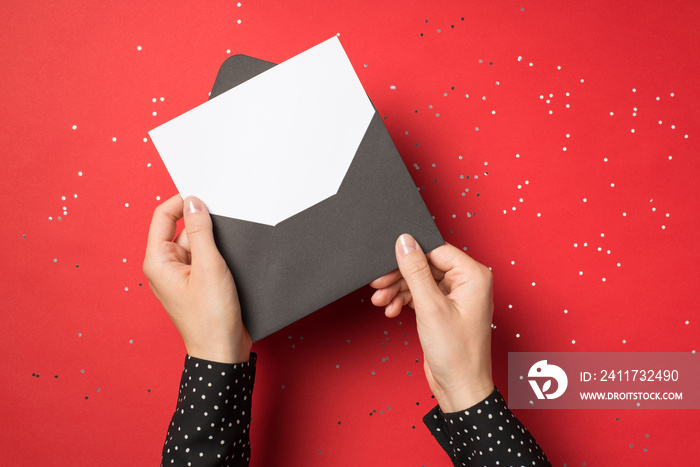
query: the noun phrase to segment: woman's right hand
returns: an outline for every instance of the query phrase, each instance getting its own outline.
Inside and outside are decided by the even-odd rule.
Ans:
[[[396,242],[395,252],[399,268],[369,284],[377,289],[372,298],[373,305],[385,308],[385,313],[389,318],[398,316],[403,306],[408,305],[415,309],[418,334],[424,354],[424,370],[430,387],[444,414],[467,409],[485,399],[494,389],[491,368],[491,328],[493,309],[492,275],[489,269],[450,244],[442,245],[425,255],[415,240],[409,234],[403,234]]]

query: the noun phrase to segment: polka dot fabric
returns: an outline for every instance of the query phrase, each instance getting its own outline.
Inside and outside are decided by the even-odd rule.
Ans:
[[[162,466],[220,466],[224,467],[247,466],[250,461],[250,430],[252,394],[254,384],[257,355],[251,352],[250,360],[244,363],[226,364],[203,360],[187,355],[181,379],[177,406],[168,429],[162,455]]]
[[[252,392],[254,384],[257,355],[251,352],[250,361],[240,364],[223,364],[187,356],[181,379],[177,408],[172,418],[163,449],[162,466],[248,466],[250,462],[250,431]],[[445,414],[437,406],[423,417],[424,423],[456,466],[489,466],[494,465],[551,466],[546,456],[530,433],[508,408],[497,387],[484,401],[464,411]]]
[[[425,424],[451,458],[454,466],[551,466],[550,462],[532,435],[508,408],[498,388],[494,388],[493,392],[484,400],[467,410],[445,414],[437,406],[423,418]]]

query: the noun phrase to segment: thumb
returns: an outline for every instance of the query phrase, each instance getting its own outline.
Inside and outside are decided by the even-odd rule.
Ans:
[[[193,196],[188,196],[184,202],[184,221],[191,254],[193,268],[197,263],[204,264],[208,263],[214,259],[218,259],[220,256],[213,237],[212,221],[207,209],[202,201]]]
[[[398,239],[396,243],[396,256],[399,269],[408,287],[417,310],[430,303],[436,301],[436,297],[443,297],[433,277],[431,270],[426,257],[419,245],[411,235],[407,234],[403,234]]]

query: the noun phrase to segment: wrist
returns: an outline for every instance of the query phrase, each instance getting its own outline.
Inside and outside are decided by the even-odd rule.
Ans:
[[[474,383],[457,390],[449,391],[443,390],[435,391],[435,396],[443,413],[452,413],[465,410],[476,405],[488,397],[493,391],[495,387],[493,381],[489,378],[474,384]]]
[[[186,345],[187,353],[193,357],[214,362],[229,364],[244,363],[249,361],[252,346],[252,342],[250,338],[247,334],[238,342],[233,344],[223,344],[219,345],[211,343],[203,345]]]

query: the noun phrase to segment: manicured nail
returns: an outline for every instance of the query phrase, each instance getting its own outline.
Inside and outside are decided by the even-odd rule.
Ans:
[[[399,237],[399,241],[401,245],[401,251],[404,256],[416,250],[417,246],[415,240],[409,234],[403,234]]]
[[[185,202],[186,206],[186,213],[184,214],[188,215],[191,214],[195,212],[200,212],[204,209],[202,209],[202,205],[200,200],[194,197],[188,197]]]

